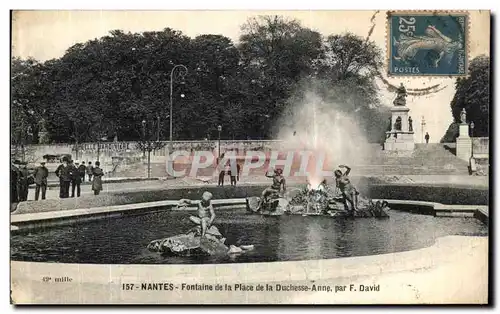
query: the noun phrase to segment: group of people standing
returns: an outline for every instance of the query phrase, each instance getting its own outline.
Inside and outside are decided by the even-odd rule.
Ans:
[[[75,197],[75,189],[76,191],[76,196],[80,198],[81,190],[81,183],[85,181],[86,174],[88,176],[88,180],[92,182],[92,190],[94,191],[94,195],[98,195],[102,189],[102,177],[104,173],[100,166],[100,161],[95,162],[95,166],[94,167],[90,161],[86,167],[85,162],[79,164],[77,160],[76,162],[67,157],[63,157],[61,166],[59,165],[55,172],[56,176],[59,178],[60,184],[60,189],[59,194],[60,198],[69,198],[70,185],[71,187],[71,197]]]
[[[30,178],[33,179],[30,175],[29,171],[27,168],[27,163],[19,161],[20,160],[16,160],[11,163],[11,203],[16,203],[22,201],[26,201],[28,197],[28,190],[30,182]]]
[[[83,163],[73,162],[68,156],[62,157],[62,162],[54,172],[59,179],[59,198],[68,198],[71,186],[71,197],[75,197],[76,190],[76,197],[80,197],[81,191],[81,183],[85,181],[87,177],[92,184],[92,189],[97,196],[102,189],[102,177],[104,173],[97,160],[94,167],[90,161],[86,166],[84,161]],[[35,200],[39,200],[40,196],[42,200],[46,199],[47,179],[49,175],[49,171],[45,165],[45,161],[40,162],[40,165],[31,171],[27,167],[27,162],[15,160],[11,164],[11,203],[16,203],[28,200],[29,185],[35,184]]]
[[[230,178],[230,182],[231,186],[236,186],[236,182],[239,181],[240,177],[241,167],[239,163],[237,163],[235,169],[232,169],[231,165],[226,165],[223,170],[219,171],[218,186],[224,186],[224,179],[227,174]],[[236,170],[236,173],[235,171],[231,170]]]

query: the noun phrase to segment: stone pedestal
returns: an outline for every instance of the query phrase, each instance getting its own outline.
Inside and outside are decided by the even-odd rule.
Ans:
[[[456,156],[461,159],[466,161],[470,161],[469,160],[472,154],[472,140],[470,136],[469,135],[469,125],[464,123],[463,123],[459,125],[459,135],[456,140]]]
[[[386,139],[384,145],[384,150],[391,151],[410,151],[414,149],[415,145],[414,138],[414,133],[412,129],[410,132],[408,119],[409,117],[409,108],[405,106],[395,106],[391,108],[392,117],[391,118],[391,131],[386,132]],[[401,122],[400,128],[397,127],[398,118]]]

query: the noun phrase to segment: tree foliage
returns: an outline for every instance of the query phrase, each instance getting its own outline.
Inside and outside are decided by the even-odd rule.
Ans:
[[[222,137],[231,139],[268,138],[272,137],[272,127],[290,106],[304,82],[318,82],[323,87],[315,90],[329,101],[342,104],[342,110],[357,116],[369,134],[385,131],[385,124],[379,127],[373,123],[373,117],[379,115],[377,89],[373,82],[381,60],[381,51],[374,43],[352,34],[331,35],[325,38],[318,32],[303,26],[298,21],[279,16],[259,16],[248,20],[242,27],[239,43],[235,44],[225,36],[208,34],[190,38],[181,32],[169,28],[159,31],[128,33],[118,30],[111,31],[109,35],[71,46],[62,57],[42,63],[32,60],[12,59],[12,100],[13,142],[20,142],[22,132],[29,124],[36,134],[42,121],[52,142],[84,142],[116,137],[120,140],[141,140],[142,119],[151,125],[160,118],[160,139],[168,139],[169,119],[173,118],[173,139],[193,139],[214,138],[218,136],[217,126],[222,125]],[[178,70],[172,73],[173,66],[183,64],[189,70],[184,77]],[[172,104],[169,102],[172,85]],[[171,104],[173,115],[169,117]]]
[[[486,56],[478,56],[471,61],[469,67],[469,76],[465,78],[458,78],[455,83],[456,91],[453,99],[450,104],[451,109],[454,121],[441,140],[443,142],[454,142],[458,134],[458,128],[455,124],[460,123],[460,113],[464,107],[467,114],[467,123],[473,121],[475,126],[473,136],[478,137],[482,137],[489,136],[489,116],[490,94],[490,58]]]

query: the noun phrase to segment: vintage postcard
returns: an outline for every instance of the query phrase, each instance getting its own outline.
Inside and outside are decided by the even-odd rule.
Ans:
[[[489,167],[490,49],[490,11],[410,11],[33,11],[12,11],[10,211],[11,302],[16,305],[35,304],[490,304],[489,279]]]

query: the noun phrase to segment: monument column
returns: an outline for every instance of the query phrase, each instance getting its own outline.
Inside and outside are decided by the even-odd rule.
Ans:
[[[406,99],[407,93],[402,83],[397,92],[397,96],[393,103],[394,105],[391,109],[391,131],[386,132],[386,139],[384,145],[384,150],[393,151],[410,151],[414,149],[414,137],[413,124],[410,129],[409,113],[410,109],[406,105]]]
[[[469,161],[472,153],[472,140],[469,134],[469,126],[466,121],[466,113],[465,108],[463,108],[460,115],[459,135],[456,140],[456,156],[462,160]]]

